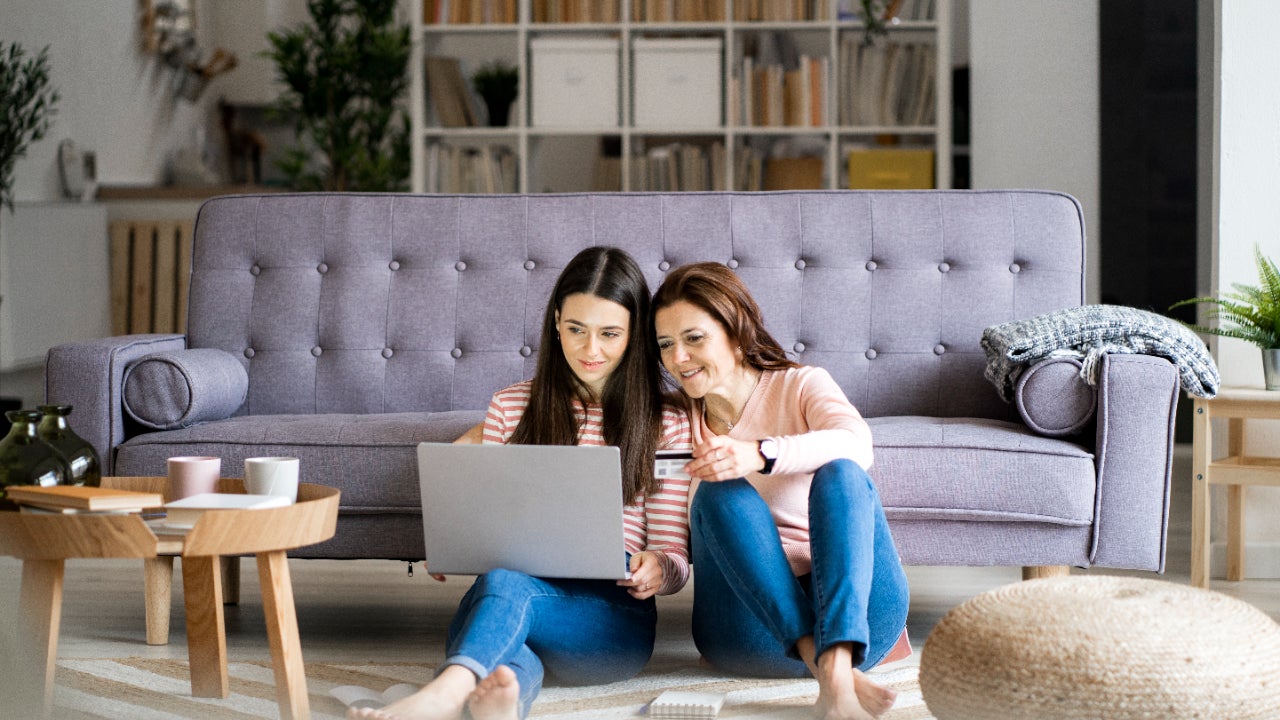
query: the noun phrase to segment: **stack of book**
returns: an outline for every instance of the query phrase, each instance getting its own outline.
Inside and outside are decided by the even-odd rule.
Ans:
[[[423,20],[425,24],[451,24],[484,23],[513,24],[517,22],[518,0],[423,0]]]
[[[148,508],[155,508],[163,505],[163,497],[158,493],[139,492],[99,487],[56,485],[52,486],[12,486],[6,489],[7,498],[18,504],[22,512],[62,514],[103,513],[117,514],[136,513]]]

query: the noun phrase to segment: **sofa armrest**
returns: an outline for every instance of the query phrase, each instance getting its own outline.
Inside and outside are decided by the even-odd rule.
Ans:
[[[1097,471],[1095,523],[1091,560],[1095,565],[1164,571],[1169,497],[1169,482],[1174,441],[1174,416],[1180,381],[1176,367],[1166,359],[1150,355],[1109,354],[1104,357],[1098,384],[1095,460]]]
[[[126,439],[122,392],[124,370],[129,363],[143,356],[160,351],[186,348],[186,336],[173,334],[138,334],[60,345],[52,348],[47,352],[45,369],[46,403],[73,405],[73,412],[67,420],[73,431],[92,444],[100,457],[104,475],[111,475],[114,463],[114,448]]]

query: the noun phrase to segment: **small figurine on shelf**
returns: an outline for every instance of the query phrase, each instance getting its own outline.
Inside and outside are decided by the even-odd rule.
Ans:
[[[480,67],[472,77],[472,85],[484,101],[488,112],[489,126],[496,127],[508,125],[509,113],[512,102],[516,99],[518,92],[518,71],[516,67],[501,60],[496,60]]]

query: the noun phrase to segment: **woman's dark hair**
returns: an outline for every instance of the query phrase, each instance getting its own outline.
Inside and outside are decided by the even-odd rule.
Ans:
[[[666,276],[653,298],[653,314],[682,300],[706,312],[722,326],[730,338],[741,349],[745,363],[758,370],[780,370],[800,366],[788,357],[781,346],[765,329],[761,311],[747,288],[738,275],[724,265],[713,262],[700,262],[680,266]]]
[[[605,443],[620,448],[625,503],[633,504],[641,493],[650,494],[655,491],[654,460],[660,433],[663,407],[655,339],[652,333],[649,286],[637,263],[625,251],[610,247],[590,247],[577,254],[562,271],[553,290],[544,315],[538,359],[529,403],[509,442],[518,444],[577,445],[579,429],[573,406],[591,395],[565,359],[558,340],[556,317],[568,296],[580,293],[609,300],[627,309],[631,315],[627,346],[620,363],[609,376],[599,399],[603,409],[603,431]]]

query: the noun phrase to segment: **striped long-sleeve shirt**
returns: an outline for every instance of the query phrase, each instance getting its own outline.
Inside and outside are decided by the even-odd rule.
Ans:
[[[662,478],[657,492],[647,496],[642,493],[635,502],[624,507],[625,549],[632,554],[645,550],[652,551],[659,559],[663,568],[663,583],[657,594],[665,595],[672,594],[683,588],[689,577],[688,543],[689,537],[687,508],[689,487],[688,479]],[[527,407],[531,392],[531,381],[524,381],[499,391],[493,396],[484,423],[483,442],[504,444],[509,441]],[[690,423],[683,411],[666,406],[663,413],[658,449],[687,449],[691,447]],[[578,445],[606,445],[603,434],[603,407],[596,403],[575,403],[575,413],[579,430]]]

